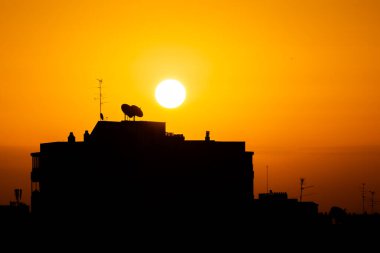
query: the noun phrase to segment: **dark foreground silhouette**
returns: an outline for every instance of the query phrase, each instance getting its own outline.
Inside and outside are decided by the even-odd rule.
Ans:
[[[42,143],[39,152],[32,153],[32,170],[31,174],[32,192],[30,214],[28,208],[19,202],[12,207],[0,209],[0,216],[4,224],[8,224],[12,227],[23,226],[30,230],[38,229],[48,231],[64,228],[92,231],[106,227],[118,226],[127,231],[159,230],[166,228],[176,231],[193,229],[204,230],[251,229],[256,226],[266,226],[297,225],[308,226],[350,223],[347,217],[341,219],[337,210],[327,215],[318,215],[318,204],[311,202],[299,202],[295,199],[288,199],[287,193],[274,193],[260,194],[258,200],[253,198],[254,174],[252,160],[253,152],[245,151],[245,142],[220,142],[211,140],[208,130],[204,139],[189,141],[181,134],[166,133],[165,122],[126,121],[117,122],[99,121],[91,133],[85,130],[82,141],[77,141],[74,133],[70,132],[67,142]]]
[[[165,122],[126,121],[118,122],[99,121],[91,133],[85,131],[83,141],[76,141],[75,133],[70,133],[67,142],[42,143],[40,147],[40,151],[32,154],[32,191],[31,208],[32,216],[42,222],[47,219],[54,220],[58,217],[65,217],[69,220],[81,220],[106,222],[115,220],[120,221],[141,223],[150,220],[146,223],[163,220],[177,224],[183,222],[210,221],[215,217],[230,217],[226,214],[246,212],[253,205],[253,169],[252,160],[253,152],[246,152],[244,142],[219,142],[211,140],[208,131],[204,140],[188,141],[181,134],[166,133]]]

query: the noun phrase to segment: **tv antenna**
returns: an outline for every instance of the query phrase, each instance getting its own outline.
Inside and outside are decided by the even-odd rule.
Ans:
[[[99,83],[99,87],[98,85],[99,91],[99,102],[100,114],[99,114],[101,122],[103,119],[104,121],[104,117],[102,113],[102,103],[103,105],[102,98],[102,84],[103,80],[101,79],[97,79]]]
[[[313,187],[314,186],[304,186],[305,180],[305,178],[300,178],[300,202],[302,202],[303,192],[303,190]]]

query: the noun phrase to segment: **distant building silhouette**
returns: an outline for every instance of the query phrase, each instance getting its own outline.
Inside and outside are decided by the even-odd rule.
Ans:
[[[257,222],[269,224],[281,224],[285,223],[290,224],[298,224],[296,223],[309,224],[311,223],[316,224],[318,221],[318,204],[311,202],[300,202],[296,199],[289,199],[286,192],[274,192],[273,193],[271,189],[269,193],[263,193],[259,194],[259,198],[254,201],[254,212],[253,214]]]
[[[93,212],[97,216],[147,212],[156,213],[161,210],[202,212],[207,211],[226,210],[251,206],[253,199],[253,170],[252,157],[254,153],[245,151],[245,142],[221,142],[210,140],[210,132],[206,132],[205,140],[185,140],[184,135],[167,133],[165,122],[131,121],[112,122],[108,121],[99,121],[91,133],[85,132],[83,142],[76,141],[73,132],[69,133],[68,142],[41,143],[39,152],[32,153],[32,168],[31,177],[32,185],[31,210],[33,215],[79,215]]]
[[[17,188],[14,192],[15,194],[15,201],[11,201],[10,200],[9,205],[0,205],[0,223],[2,227],[2,229],[6,228],[13,227],[17,229],[19,225],[23,226],[27,225],[29,221],[29,206],[22,202],[21,203],[22,193],[22,189]]]

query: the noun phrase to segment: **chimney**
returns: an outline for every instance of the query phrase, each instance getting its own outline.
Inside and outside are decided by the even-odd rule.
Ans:
[[[73,133],[74,132],[70,132],[70,133],[68,137],[68,142],[71,143],[75,143],[75,137]]]
[[[205,141],[210,141],[210,131],[206,131]]]
[[[89,138],[90,138],[90,134],[89,134],[88,130],[85,130],[84,137],[84,142],[88,142]]]

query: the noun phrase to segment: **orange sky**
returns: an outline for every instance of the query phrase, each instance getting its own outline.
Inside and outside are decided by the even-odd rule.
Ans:
[[[92,130],[98,118],[97,78],[102,78],[106,103],[102,113],[110,120],[120,121],[124,118],[119,106],[123,103],[140,105],[144,112],[144,120],[165,121],[169,132],[183,133],[187,139],[203,139],[206,130],[211,131],[211,139],[246,141],[247,150],[254,151],[255,181],[255,193],[266,191],[266,165],[269,165],[270,187],[275,191],[287,191],[290,197],[299,197],[299,177],[306,177],[306,183],[315,186],[307,190],[305,199],[318,202],[323,212],[335,204],[353,211],[361,211],[360,187],[363,182],[380,195],[380,73],[380,0],[331,0],[315,1],[300,0],[256,1],[252,0],[136,1],[82,1],[0,0],[0,114],[3,120],[0,129],[0,203],[7,203],[13,196],[13,188],[22,187],[28,195],[31,164],[30,152],[39,150],[39,143],[64,140],[72,130],[80,140],[85,130]],[[171,110],[160,107],[154,99],[154,90],[157,83],[166,78],[178,79],[187,87],[187,99],[181,107]],[[29,201],[29,196],[24,194],[23,201]]]

